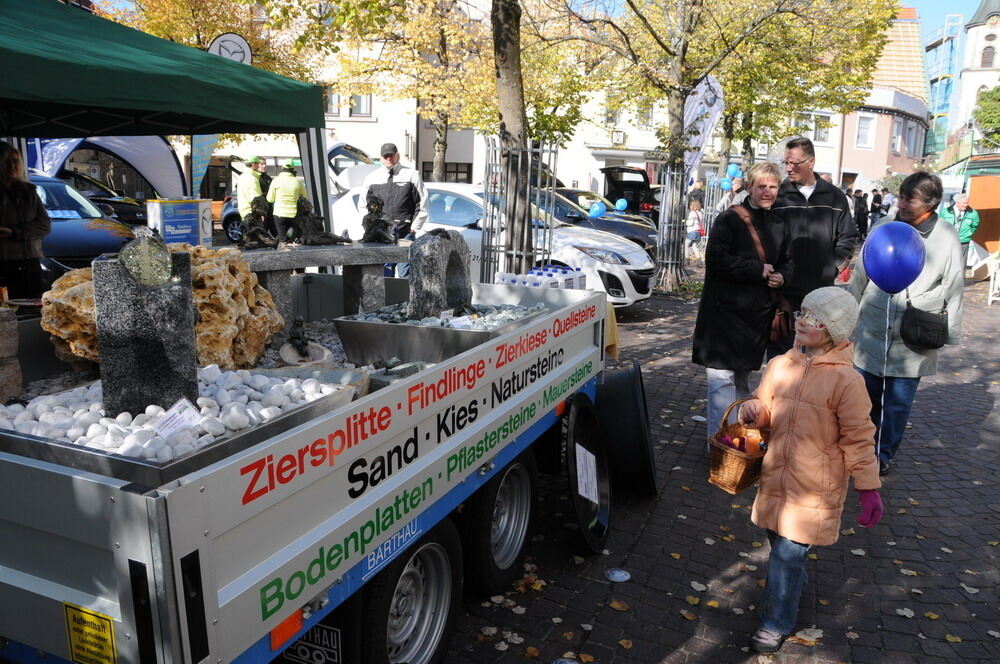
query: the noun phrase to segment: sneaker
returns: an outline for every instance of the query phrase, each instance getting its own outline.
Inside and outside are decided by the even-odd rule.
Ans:
[[[879,475],[882,476],[888,475],[890,470],[890,462],[886,461],[881,461],[880,459],[879,464]]]
[[[777,652],[781,647],[786,636],[760,627],[751,639],[751,648],[755,651],[761,653],[770,653]]]

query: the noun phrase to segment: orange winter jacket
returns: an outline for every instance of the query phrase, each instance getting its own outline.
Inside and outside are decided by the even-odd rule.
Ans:
[[[853,344],[845,342],[821,356],[809,357],[794,349],[770,361],[755,395],[764,406],[757,425],[770,427],[770,438],[764,460],[759,490],[753,506],[752,522],[796,542],[814,545],[829,545],[837,541],[849,476],[853,476],[855,489],[875,489],[881,487],[874,447],[875,427],[870,418],[871,403],[862,378],[853,367]]]

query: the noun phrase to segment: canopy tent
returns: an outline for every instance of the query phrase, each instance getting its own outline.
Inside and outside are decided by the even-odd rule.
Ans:
[[[57,177],[72,153],[79,149],[99,150],[114,155],[132,167],[150,183],[159,197],[170,199],[180,198],[188,194],[183,170],[174,150],[168,141],[160,136],[131,136],[127,137],[109,136],[98,136],[85,139],[81,138],[59,139],[36,139],[28,142],[27,164],[47,175]]]
[[[311,159],[306,155],[324,141],[323,87],[303,83],[189,47],[161,39],[53,0],[0,0],[0,59],[4,69],[0,81],[0,137],[25,138],[63,138],[107,135],[140,136],[169,134],[252,133],[299,133],[307,186],[317,208],[328,218],[327,187],[323,160]]]

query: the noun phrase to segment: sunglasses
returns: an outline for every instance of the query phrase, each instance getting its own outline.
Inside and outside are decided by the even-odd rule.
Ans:
[[[811,312],[796,311],[794,314],[795,321],[799,321],[808,326],[819,329],[825,329],[826,326]]]

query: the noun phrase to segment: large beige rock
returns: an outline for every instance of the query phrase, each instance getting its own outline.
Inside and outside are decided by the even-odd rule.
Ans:
[[[191,254],[193,297],[198,316],[195,331],[199,365],[215,363],[226,369],[255,367],[272,335],[283,329],[284,321],[275,308],[270,294],[259,284],[238,250],[229,247],[215,250],[183,244],[170,246],[171,251],[186,251]],[[52,289],[43,296],[42,327],[51,334],[58,353],[61,348],[75,355],[95,362],[99,360],[94,315],[92,275],[90,268],[71,271],[55,282]]]

